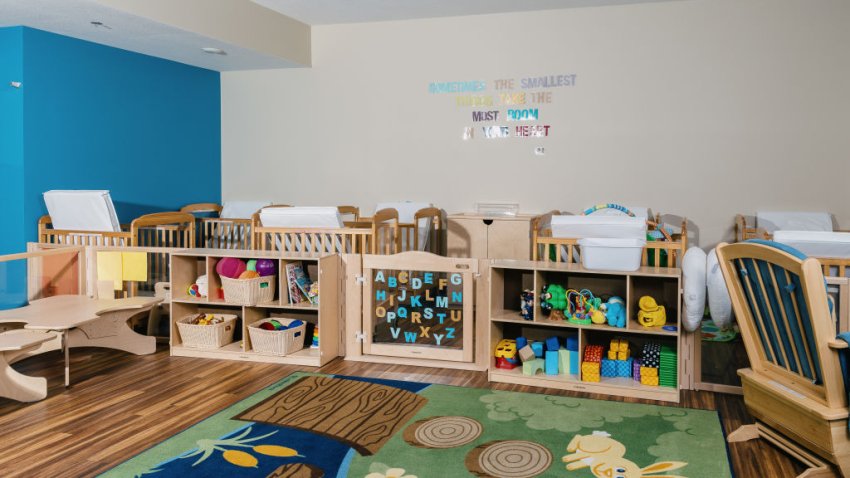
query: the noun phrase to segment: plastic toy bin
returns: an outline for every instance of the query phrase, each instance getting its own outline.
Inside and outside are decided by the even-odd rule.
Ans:
[[[582,266],[588,269],[622,271],[635,271],[640,267],[642,251],[646,244],[644,240],[632,238],[585,238],[578,241],[581,251],[580,255]]]

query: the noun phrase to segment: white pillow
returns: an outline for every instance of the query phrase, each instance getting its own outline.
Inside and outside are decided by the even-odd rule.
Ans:
[[[808,256],[824,258],[850,258],[850,233],[844,232],[802,231],[779,230],[774,233],[774,241],[796,248]]]
[[[722,329],[726,329],[731,325],[732,309],[730,296],[719,265],[715,249],[713,249],[707,254],[706,267],[706,279],[708,294],[708,303],[711,317],[716,326]]]
[[[756,226],[771,234],[778,230],[815,231],[833,231],[833,224],[831,214],[824,212],[756,212]]]
[[[685,315],[682,323],[686,331],[693,332],[699,329],[705,310],[707,290],[707,277],[706,270],[707,266],[706,253],[700,248],[693,246],[685,252],[682,262],[682,272],[683,276]]]
[[[109,191],[105,190],[51,190],[43,194],[46,207],[51,218],[53,229],[61,230],[111,232],[121,232],[120,223],[117,217]]]
[[[298,228],[340,228],[344,227],[343,221],[336,207],[269,207],[261,209],[260,218],[261,222],[264,227]]]

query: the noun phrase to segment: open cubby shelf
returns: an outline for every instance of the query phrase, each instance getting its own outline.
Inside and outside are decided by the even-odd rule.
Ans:
[[[677,387],[643,385],[629,377],[602,377],[599,382],[582,381],[578,375],[563,374],[549,375],[539,372],[535,375],[524,375],[521,364],[515,369],[500,369],[491,364],[488,375],[491,381],[675,402],[679,402],[686,359],[683,355],[681,328],[681,270],[670,268],[643,267],[633,272],[621,272],[588,270],[576,264],[505,260],[494,260],[490,267],[490,351],[494,350],[502,338],[514,339],[519,336],[541,341],[550,336],[565,337],[572,334],[578,338],[578,356],[580,361],[586,344],[602,344],[607,351],[611,338],[622,338],[629,341],[632,358],[637,356],[644,343],[652,342],[673,347],[677,352]],[[616,295],[622,297],[626,305],[626,327],[620,328],[602,324],[581,325],[562,320],[553,320],[541,314],[540,295],[545,284],[559,284],[568,289],[589,289],[596,295]],[[667,319],[666,324],[675,328],[645,327],[637,321],[639,298],[645,295],[652,296],[658,304],[665,306]],[[534,291],[534,318],[526,321],[520,314],[521,294],[526,288]]]
[[[338,280],[339,256],[319,258],[292,257],[273,252],[206,249],[190,249],[173,253],[171,257],[172,290],[171,311],[171,355],[179,356],[225,359],[277,363],[320,367],[334,358],[339,354]],[[275,294],[272,301],[249,306],[228,302],[219,296],[221,281],[215,270],[216,263],[224,257],[233,257],[245,260],[252,259],[269,259],[277,262],[278,273],[275,279]],[[283,356],[261,353],[253,350],[247,325],[271,317],[283,317],[303,320],[307,325],[304,338],[305,344],[303,349]],[[183,344],[175,321],[193,313],[223,313],[236,314],[238,318],[233,342],[222,347],[214,349],[188,347]],[[285,263],[300,261],[313,281],[320,281],[320,304],[305,302],[290,304],[287,278],[280,272],[285,270]],[[207,275],[209,283],[209,297],[193,297],[188,294],[189,287],[203,274]],[[317,325],[319,329],[319,348],[310,348],[313,330]]]

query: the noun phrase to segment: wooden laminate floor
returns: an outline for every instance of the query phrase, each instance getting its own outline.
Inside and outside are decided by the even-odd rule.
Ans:
[[[98,349],[72,349],[72,386],[66,390],[62,384],[62,360],[58,351],[18,362],[16,368],[26,374],[48,377],[49,397],[37,403],[23,404],[0,398],[0,477],[76,477],[93,476],[267,386],[297,370],[315,371],[315,368],[188,358],[169,357],[166,347],[161,347],[155,355],[139,356]],[[358,363],[338,359],[318,370],[324,373],[341,374],[495,389],[581,396],[618,400],[614,398],[532,387],[488,383],[486,373],[393,365]],[[801,466],[763,441],[730,444],[730,453],[736,476],[745,478],[794,477],[803,470]],[[680,406],[718,410],[727,432],[751,421],[744,408],[741,397],[705,392],[685,391]]]

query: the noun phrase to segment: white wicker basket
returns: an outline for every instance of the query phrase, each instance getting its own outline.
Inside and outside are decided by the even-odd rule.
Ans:
[[[305,335],[306,323],[302,323],[300,326],[283,330],[267,330],[260,328],[260,324],[274,320],[286,325],[291,323],[297,319],[278,318],[274,318],[264,319],[249,325],[248,330],[253,351],[262,354],[266,354],[282,356],[294,353],[302,349],[304,345]]]
[[[235,304],[251,306],[264,303],[271,302],[274,298],[276,283],[276,275],[272,275],[249,279],[233,279],[221,276],[222,286],[224,293],[224,298],[226,302]]]
[[[225,320],[221,323],[210,325],[201,325],[189,323],[199,314],[192,314],[182,318],[177,321],[177,326],[183,346],[197,348],[219,348],[232,342],[236,326],[235,322],[238,316],[231,314],[213,314],[217,317],[221,317]]]

